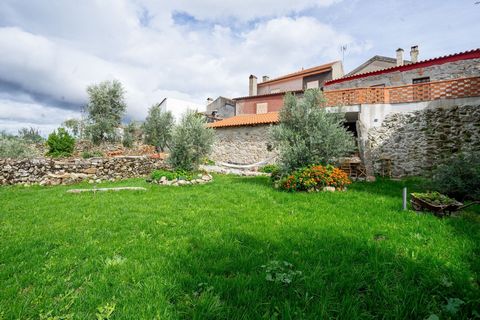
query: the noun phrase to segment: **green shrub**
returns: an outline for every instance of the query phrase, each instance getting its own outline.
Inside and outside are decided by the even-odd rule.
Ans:
[[[24,141],[28,143],[39,143],[44,141],[44,138],[40,135],[39,130],[32,127],[28,128],[23,128],[18,131],[18,137]]]
[[[334,187],[340,190],[344,190],[351,182],[347,174],[342,170],[329,165],[325,166],[319,165],[314,165],[297,170],[286,176],[281,177],[276,183],[275,186],[286,191],[320,191],[325,187]]]
[[[206,121],[204,117],[192,111],[188,111],[182,118],[179,124],[174,127],[170,149],[170,155],[167,161],[169,162],[171,166],[177,170],[193,171],[197,170],[201,160],[205,158],[210,153],[214,138],[214,131],[206,126]]]
[[[81,158],[87,159],[97,157],[103,157],[103,153],[99,151],[83,151],[81,155],[83,157]]]
[[[176,179],[177,177],[176,173],[171,171],[163,170],[156,170],[152,172],[151,177],[152,180],[159,180],[163,177],[167,177],[165,178],[170,181]]]
[[[0,158],[27,158],[31,157],[34,153],[32,147],[23,140],[15,136],[0,132]]]
[[[160,104],[155,104],[149,109],[147,117],[143,125],[143,128],[145,133],[144,138],[144,143],[155,146],[157,151],[164,152],[167,147],[169,147],[171,140],[172,136],[172,132],[174,125],[174,119],[172,113],[169,111],[163,111]]]
[[[476,200],[480,199],[480,151],[468,154],[459,154],[447,163],[439,166],[434,171],[432,177],[432,188],[459,200]]]
[[[47,140],[47,145],[49,149],[47,153],[48,156],[57,157],[67,157],[73,154],[75,144],[75,140],[64,128],[60,128],[56,131],[52,132],[49,136]]]
[[[279,168],[277,165],[273,164],[267,164],[259,169],[259,172],[267,173],[271,173],[276,172],[280,169]]]
[[[191,180],[195,179],[200,172],[193,172],[182,170],[169,171],[167,170],[154,170],[151,175],[151,179],[157,181],[164,177],[168,180],[171,181],[176,179],[183,180]]]

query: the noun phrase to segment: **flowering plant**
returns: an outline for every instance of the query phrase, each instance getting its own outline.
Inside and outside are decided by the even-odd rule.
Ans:
[[[351,182],[347,174],[343,171],[330,165],[325,166],[319,165],[315,165],[297,170],[281,179],[277,185],[282,189],[289,191],[319,191],[326,187],[334,187],[340,190],[344,190]]]

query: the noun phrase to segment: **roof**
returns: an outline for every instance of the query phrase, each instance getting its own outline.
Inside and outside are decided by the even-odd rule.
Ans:
[[[335,61],[333,62],[314,67],[306,69],[305,69],[295,72],[282,76],[266,81],[257,84],[260,86],[267,84],[270,84],[281,81],[294,78],[302,77],[327,71],[331,70],[333,65],[340,62],[341,61]]]
[[[396,58],[387,57],[385,56],[375,55],[353,70],[346,74],[345,75],[344,77],[347,77],[357,73],[359,71],[366,67],[370,64],[376,61],[379,61],[396,64],[397,61]],[[412,63],[412,62],[408,60],[404,60],[404,63],[408,64]]]
[[[238,115],[233,117],[227,118],[223,120],[212,123],[207,124],[207,127],[213,128],[232,127],[239,126],[256,125],[278,123],[279,121],[279,116],[278,112],[269,112],[271,113],[259,114],[248,114]]]
[[[287,91],[283,91],[274,93],[263,94],[259,95],[249,96],[238,97],[233,99],[235,101],[240,100],[244,100],[258,98],[265,97],[276,96],[281,95],[282,96],[289,92],[295,94],[304,92],[304,90],[297,90],[291,91],[285,90]]]
[[[415,63],[405,64],[401,66],[396,66],[380,70],[347,76],[340,78],[332,80],[326,81],[325,84],[327,86],[332,84],[339,83],[355,79],[361,78],[387,73],[398,71],[406,71],[436,65],[462,60],[473,59],[480,58],[480,48],[467,51],[453,54],[420,61]]]

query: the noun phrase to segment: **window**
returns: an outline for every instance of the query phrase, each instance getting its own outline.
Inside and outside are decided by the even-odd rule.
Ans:
[[[312,89],[319,88],[319,81],[317,80],[313,81],[310,81],[306,83],[306,89]]]
[[[268,103],[257,103],[256,106],[256,113],[259,114],[264,114],[268,112]]]
[[[412,80],[412,84],[426,83],[430,82],[430,77],[423,77],[421,78],[416,78]]]

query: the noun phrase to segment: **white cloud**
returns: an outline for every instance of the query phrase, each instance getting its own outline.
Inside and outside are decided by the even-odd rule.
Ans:
[[[203,103],[207,97],[244,95],[247,89],[247,78],[250,73],[274,76],[338,59],[338,46],[344,43],[356,43],[355,39],[311,17],[282,17],[281,15],[330,4],[335,0],[265,1],[227,1],[219,5],[215,0],[163,2],[143,0],[66,2],[62,1],[7,1],[0,3],[0,25],[12,25],[0,29],[0,80],[14,85],[32,96],[41,95],[59,104],[64,101],[79,107],[86,102],[85,86],[108,79],[119,79],[126,87],[129,119],[143,120],[150,105],[161,100],[166,96]],[[211,20],[208,26],[196,28],[186,25],[176,25],[171,18],[174,11],[185,11],[199,19]],[[243,23],[241,30],[225,21],[224,17],[245,21],[260,18],[255,24]],[[0,108],[1,128],[12,115],[7,112],[8,104],[6,99]],[[66,114],[49,111],[44,114],[52,119],[51,124],[61,122]],[[148,26],[143,26],[139,17],[142,13],[152,18]],[[31,115],[36,114],[44,102],[23,107],[32,109]],[[16,121],[34,122],[33,118],[15,117]],[[18,99],[12,98],[12,108]]]

